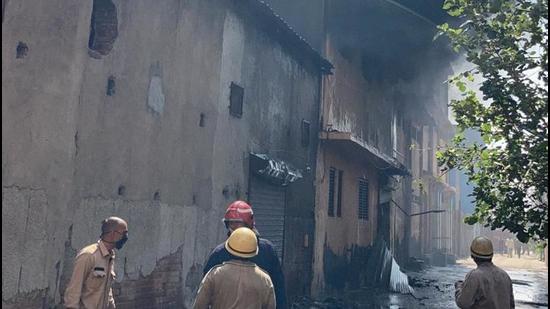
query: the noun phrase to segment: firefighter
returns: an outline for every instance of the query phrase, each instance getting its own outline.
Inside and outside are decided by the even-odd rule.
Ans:
[[[267,272],[271,278],[275,289],[276,303],[278,309],[286,309],[286,297],[284,277],[278,257],[273,244],[260,236],[255,226],[253,211],[250,205],[243,201],[235,201],[228,206],[223,221],[226,227],[228,237],[235,230],[240,227],[247,227],[253,230],[257,236],[259,251],[257,256],[251,258],[251,261]],[[219,265],[233,258],[230,253],[225,247],[225,243],[221,243],[212,251],[203,270],[203,275],[206,275],[214,266]]]
[[[506,272],[492,263],[493,251],[493,246],[490,240],[485,237],[476,237],[472,242],[470,249],[471,251],[471,256],[477,265],[477,268],[468,273],[464,281],[458,281],[455,285],[456,290],[455,295],[456,304],[463,309],[491,308],[500,309],[506,309],[515,308],[512,284],[510,277]]]
[[[225,249],[230,253],[231,257],[230,261],[225,261],[220,265],[213,267],[206,275],[201,282],[193,308],[196,309],[217,309],[244,308],[275,309],[275,294],[272,281],[267,273],[250,260],[258,254],[258,240],[255,232],[246,227],[242,227],[233,231],[224,244]]]

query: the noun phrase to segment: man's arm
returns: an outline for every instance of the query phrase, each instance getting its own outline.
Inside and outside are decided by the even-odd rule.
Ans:
[[[287,309],[286,297],[285,282],[284,276],[281,265],[276,252],[273,246],[268,242],[269,246],[265,246],[268,248],[270,257],[270,270],[265,269],[269,274],[273,283],[276,301],[277,305],[277,309]]]
[[[69,283],[65,291],[64,298],[64,304],[66,308],[80,308],[80,302],[83,284],[89,273],[91,269],[91,265],[92,255],[86,252],[78,254],[74,262],[74,267],[72,275]]]
[[[276,307],[276,299],[273,286],[272,284],[267,295],[267,300],[266,298],[265,304],[262,305],[262,309],[274,309],[279,307]]]
[[[474,304],[476,299],[475,297],[479,287],[479,283],[475,275],[471,271],[466,277],[464,281],[460,286],[460,284],[456,287],[455,298],[456,303],[459,308],[467,309],[472,307]]]
[[[203,279],[199,287],[193,308],[194,309],[209,309],[212,302],[214,290],[213,277],[213,271],[209,271]]]
[[[223,249],[225,248],[220,248],[220,246],[217,246],[210,254],[206,263],[203,269],[203,278],[214,266],[222,264],[225,261],[223,257]]]

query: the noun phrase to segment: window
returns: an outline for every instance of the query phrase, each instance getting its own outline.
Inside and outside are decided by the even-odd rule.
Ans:
[[[230,110],[230,114],[235,117],[240,118],[242,117],[243,111],[244,88],[234,83],[231,83],[230,90],[230,104],[229,108]]]
[[[367,179],[363,178],[359,178],[358,187],[358,218],[364,220],[368,220],[369,211],[368,207],[369,205],[368,201],[369,197],[368,187],[368,183]]]
[[[336,173],[336,169],[331,167],[329,173],[329,180],[328,201],[328,214],[330,217],[334,217],[334,197],[335,189]]]
[[[337,217],[341,217],[342,215],[342,197],[343,177],[343,171],[340,170],[338,174],[338,183],[337,202]]]
[[[336,209],[336,216],[341,218],[342,214],[342,205],[343,183],[343,170],[338,170],[331,166],[329,173],[329,183],[328,210],[328,214],[331,218],[335,216],[335,207]],[[338,185],[336,189],[336,184]]]
[[[93,0],[93,8],[91,18],[90,32],[88,45],[89,49],[94,51],[102,55],[107,55],[112,49],[115,41],[118,35],[118,29],[117,8],[111,0]]]
[[[107,82],[107,86],[106,95],[109,96],[113,96],[115,93],[116,92],[115,87],[115,77],[111,75],[111,77],[110,75]]]
[[[306,147],[309,146],[310,140],[310,122],[305,120],[302,120],[301,129],[301,142],[302,146]]]

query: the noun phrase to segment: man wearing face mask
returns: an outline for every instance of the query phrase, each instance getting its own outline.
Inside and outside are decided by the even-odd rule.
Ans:
[[[227,235],[230,236],[232,232],[241,227],[246,227],[254,231],[258,239],[258,254],[249,260],[268,273],[273,284],[275,292],[277,309],[287,309],[284,276],[282,270],[274,245],[269,241],[261,237],[255,226],[253,214],[253,211],[250,205],[243,201],[235,201],[228,206],[223,221],[227,229]],[[216,247],[211,253],[203,270],[203,277],[215,266],[220,265],[232,259],[232,255],[228,251],[225,246],[225,241]]]
[[[80,250],[75,259],[73,273],[64,295],[64,302],[65,308],[86,309],[98,309],[115,308],[115,304],[111,287],[115,277],[114,267],[115,249],[120,250],[128,239],[128,225],[123,219],[116,217],[110,217],[102,221],[100,238],[97,242],[86,247]]]

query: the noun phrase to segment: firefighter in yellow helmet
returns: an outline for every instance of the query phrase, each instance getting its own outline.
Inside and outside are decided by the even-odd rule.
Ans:
[[[513,293],[512,282],[510,278],[506,272],[492,263],[493,251],[492,241],[485,237],[476,237],[472,242],[470,249],[471,255],[478,267],[468,273],[464,281],[458,281],[455,285],[456,290],[455,295],[456,304],[459,308],[466,309],[480,309],[484,308],[505,309],[515,308]]]
[[[258,254],[258,240],[254,231],[246,227],[242,227],[233,231],[225,243],[225,247],[232,257],[232,259],[212,268],[203,279],[200,285],[193,309],[227,309],[250,308],[275,309],[276,305],[275,294],[273,284],[268,273],[249,260]]]

